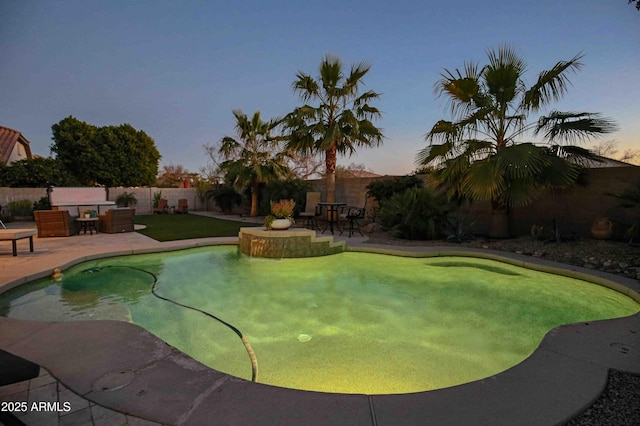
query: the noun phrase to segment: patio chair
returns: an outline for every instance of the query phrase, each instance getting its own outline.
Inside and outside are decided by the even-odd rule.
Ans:
[[[178,201],[178,205],[173,211],[174,213],[179,214],[188,214],[188,203],[187,199],[179,199]]]
[[[306,199],[305,210],[299,213],[299,217],[303,219],[302,223],[304,227],[308,227],[311,229],[318,229],[318,222],[317,217],[320,216],[321,212],[318,204],[321,200],[321,192],[306,192]]]
[[[167,199],[159,199],[158,202],[157,207],[154,207],[153,212],[155,214],[166,214],[169,212],[168,203]]]
[[[348,230],[349,232],[348,236],[351,237],[355,231],[359,232],[362,237],[363,235],[361,230],[359,221],[365,218],[367,201],[368,199],[367,193],[362,193],[360,196],[360,201],[359,206],[345,206],[340,209],[339,220],[345,221],[348,225],[343,227],[340,231],[341,236],[344,230]]]
[[[107,211],[105,215],[99,215],[99,226],[100,232],[112,234],[115,233],[130,232],[134,232],[134,223],[135,209],[125,208],[113,209]]]
[[[36,222],[39,238],[46,237],[51,237],[70,236],[78,233],[78,223],[76,222],[75,217],[72,217],[67,210],[36,210],[34,213],[34,217]]]

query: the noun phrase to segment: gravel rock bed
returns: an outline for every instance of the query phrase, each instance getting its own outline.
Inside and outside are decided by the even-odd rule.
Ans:
[[[569,426],[625,426],[640,425],[640,377],[635,375],[619,372],[612,369],[609,374],[607,386],[604,391],[594,404],[578,416],[566,424]]]
[[[443,246],[480,248],[517,253],[545,259],[557,262],[580,266],[585,268],[604,271],[634,279],[640,280],[640,247],[620,242],[585,239],[563,242],[545,242],[526,237],[503,240],[493,240],[481,238],[461,243],[450,243],[442,240],[422,241],[398,239],[384,232],[375,232],[366,235],[369,237],[368,243],[377,244],[386,244],[396,246]]]

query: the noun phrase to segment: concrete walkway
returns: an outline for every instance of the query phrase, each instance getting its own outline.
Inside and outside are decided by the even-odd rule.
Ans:
[[[57,401],[71,403],[70,411],[46,413],[32,411],[17,413],[26,424],[42,425],[161,424],[192,425],[298,425],[302,424],[325,425],[497,425],[544,425],[561,424],[591,405],[604,388],[609,368],[640,375],[640,313],[627,318],[569,325],[551,330],[531,357],[503,373],[471,383],[441,390],[401,395],[347,395],[300,391],[249,382],[212,370],[176,350],[134,324],[112,321],[46,323],[0,318],[0,348],[37,363],[50,372],[28,382],[0,388],[0,400]],[[60,238],[35,239],[33,253],[18,242],[18,257],[11,257],[11,245],[0,246],[0,291],[38,277],[50,275],[53,269],[112,254],[131,254],[215,244],[233,244],[237,238],[213,238],[166,243],[160,243],[137,233],[88,235]],[[464,249],[425,247],[401,249],[411,255],[459,253],[501,259],[514,263],[550,270],[567,268],[548,262],[533,263],[532,258]],[[599,273],[599,280],[640,300],[639,282]],[[391,251],[392,247],[367,245],[363,238],[352,238],[347,243],[352,250]],[[572,267],[571,274],[580,276],[592,272]],[[10,224],[16,228],[25,224]]]

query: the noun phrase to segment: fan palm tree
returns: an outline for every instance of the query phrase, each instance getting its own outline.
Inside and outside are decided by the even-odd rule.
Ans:
[[[581,69],[581,54],[567,61],[560,61],[550,69],[541,72],[532,87],[526,87],[523,77],[527,65],[512,48],[505,46],[487,52],[489,63],[482,68],[474,63],[465,63],[463,71],[445,69],[436,85],[436,93],[449,101],[453,121],[439,120],[425,137],[430,144],[418,153],[417,163],[434,168],[433,178],[447,190],[450,197],[460,202],[465,199],[491,201],[492,213],[490,236],[497,237],[508,237],[508,208],[530,204],[543,188],[566,188],[574,184],[580,175],[584,162],[594,158],[589,150],[568,143],[585,140],[615,130],[615,123],[595,113],[553,111],[533,122],[528,122],[529,115],[538,112],[563,96],[569,84],[567,74]],[[541,145],[521,141],[526,135],[541,136],[546,143]]]
[[[335,201],[335,174],[337,155],[353,154],[359,147],[376,147],[382,143],[383,136],[380,130],[371,121],[381,116],[379,110],[368,103],[379,98],[379,94],[373,91],[360,92],[361,81],[370,69],[370,65],[363,63],[352,65],[349,75],[344,74],[342,63],[339,58],[328,55],[323,60],[319,69],[320,75],[316,78],[302,72],[297,73],[297,78],[293,84],[294,92],[298,93],[304,102],[314,101],[315,106],[307,104],[297,108],[286,117],[286,126],[289,130],[287,147],[292,150],[311,154],[324,152],[327,195],[326,201]]]
[[[286,154],[280,150],[281,137],[272,136],[271,132],[280,124],[281,120],[273,119],[265,122],[261,119],[259,111],[254,113],[250,120],[241,110],[232,110],[237,122],[235,126],[238,134],[238,140],[228,136],[222,137],[219,152],[224,160],[220,166],[232,180],[234,187],[240,193],[248,187],[251,191],[251,205],[250,216],[255,217],[258,213],[258,201],[259,187],[261,183],[267,183],[288,177],[292,173],[286,163]]]

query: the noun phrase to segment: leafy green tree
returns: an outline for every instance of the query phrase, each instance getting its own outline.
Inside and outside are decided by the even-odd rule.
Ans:
[[[508,220],[508,207],[525,205],[533,201],[542,188],[567,188],[575,183],[581,172],[581,161],[593,158],[590,151],[574,145],[564,144],[588,139],[616,129],[613,122],[594,113],[553,111],[531,123],[527,121],[529,115],[537,112],[563,97],[569,83],[567,73],[581,69],[580,54],[567,61],[560,61],[551,68],[540,73],[537,80],[531,87],[527,87],[523,79],[526,65],[513,49],[505,46],[488,52],[488,64],[482,67],[474,63],[466,63],[463,70],[452,71],[445,69],[436,85],[436,92],[450,102],[453,121],[439,120],[425,137],[430,144],[417,155],[418,163],[435,167],[431,175],[443,187],[447,189],[449,197],[459,202],[464,199],[491,201],[492,213],[490,237],[509,237]],[[540,135],[546,143],[542,146],[519,140],[529,134]]]
[[[114,126],[96,127],[70,116],[53,125],[52,129],[54,142],[51,146],[51,150],[62,164],[63,168],[71,174],[83,185],[89,185],[100,184],[110,186],[141,186],[154,184],[158,169],[158,162],[161,157],[152,138],[142,131],[138,131],[128,124]]]
[[[194,175],[188,171],[185,167],[179,164],[177,166],[171,163],[164,166],[157,179],[155,185],[156,187],[175,188],[179,188],[183,184],[184,180],[192,179]]]
[[[286,163],[286,154],[280,150],[281,138],[271,135],[275,128],[280,124],[280,120],[274,119],[265,122],[261,119],[259,110],[250,119],[240,110],[232,110],[236,120],[236,128],[238,139],[227,136],[222,138],[219,151],[224,159],[220,166],[233,181],[234,188],[240,193],[249,187],[251,194],[251,216],[257,216],[260,184],[279,180],[290,176],[291,172]]]
[[[307,104],[297,108],[286,117],[286,126],[288,130],[288,148],[303,153],[312,153],[325,152],[326,201],[335,201],[335,177],[337,154],[352,154],[360,147],[378,147],[382,142],[383,136],[380,130],[374,126],[372,120],[381,116],[378,109],[370,105],[370,102],[379,98],[379,94],[373,91],[360,92],[363,77],[370,71],[370,65],[363,63],[352,66],[349,75],[344,74],[342,62],[336,57],[326,55],[319,68],[320,75],[316,78],[302,72],[297,72],[297,79],[293,84],[294,92],[298,93],[304,102],[314,101],[315,106]]]
[[[60,162],[56,159],[40,157],[36,157],[31,159],[25,159],[14,162],[9,165],[3,165],[0,171],[0,186],[21,187],[35,187],[62,186],[70,186],[78,184],[74,177],[64,170]]]

